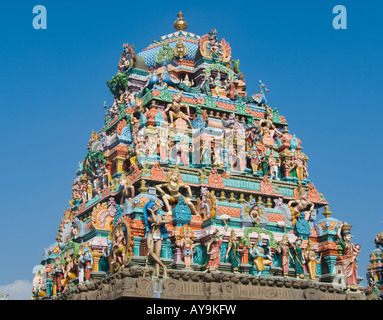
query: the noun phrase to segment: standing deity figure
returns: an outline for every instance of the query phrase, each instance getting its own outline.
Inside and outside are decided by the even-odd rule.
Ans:
[[[163,276],[167,278],[167,269],[161,260],[161,255],[162,241],[168,237],[168,234],[164,224],[172,222],[171,221],[163,217],[159,211],[159,208],[154,198],[150,198],[145,205],[143,209],[144,216],[145,222],[145,238],[146,236],[148,254],[155,260],[156,274],[158,276],[160,276],[160,265],[163,270]]]
[[[302,238],[297,238],[295,242],[292,247],[292,248],[294,252],[295,267],[295,271],[297,279],[303,279],[304,277],[304,256],[301,245],[302,245]]]
[[[191,263],[193,258],[193,254],[194,248],[199,244],[194,244],[193,237],[193,231],[188,225],[184,225],[181,229],[180,231],[180,235],[181,239],[180,242],[180,246],[182,250],[182,257],[184,261],[185,265],[185,269],[191,269]]]
[[[295,166],[295,167],[297,178],[299,181],[303,181],[304,178],[308,177],[307,169],[307,165],[305,162],[305,158],[306,156],[301,152],[297,153],[295,153],[292,158],[293,165]]]
[[[185,104],[181,102],[182,96],[183,91],[181,91],[176,95],[174,96],[173,101],[173,102],[168,104],[166,109],[164,110],[165,114],[168,110],[169,111],[170,123],[173,123],[174,119],[176,119],[180,118],[186,121],[190,127],[190,128],[194,128],[193,127],[189,118],[190,118],[190,112],[189,107]],[[181,110],[182,107],[186,109],[187,111],[187,115],[183,112]]]
[[[117,230],[115,230],[115,238],[114,238],[112,243],[113,253],[113,257],[112,266],[115,272],[120,268],[125,266],[124,265],[126,248],[127,245],[126,240],[122,226],[119,226]]]
[[[232,80],[234,79],[230,80],[228,88],[228,94],[230,99],[235,99],[235,98],[238,94],[237,89],[236,91],[234,80]]]
[[[320,258],[316,260],[316,256],[315,247],[311,240],[312,239],[310,239],[305,250],[304,255],[307,267],[307,268],[309,272],[310,279],[315,279],[316,277],[316,265],[319,264],[320,264]]]
[[[189,207],[192,213],[199,216],[199,214],[195,208],[191,200],[192,196],[191,189],[189,185],[180,181],[180,174],[177,167],[173,171],[168,173],[167,182],[156,186],[157,191],[159,191],[162,195],[162,199],[168,214],[172,214],[170,203],[177,203],[183,195],[180,191],[180,187],[186,189],[190,197],[184,197],[184,201]],[[168,194],[162,189],[166,187],[168,191]]]
[[[253,260],[253,265],[256,269],[258,273],[257,272],[257,276],[261,276],[261,275],[265,268],[265,266],[271,266],[272,264],[272,259],[270,255],[266,255],[263,246],[263,240],[261,235],[258,235],[257,243],[256,241],[253,246],[249,249],[249,253],[251,257]]]
[[[281,240],[278,245],[277,250],[277,251],[281,256],[281,261],[282,273],[283,277],[284,277],[288,276],[288,272],[290,259],[291,258],[290,247],[290,243],[288,239],[286,234],[284,234]]]
[[[85,268],[84,253],[84,249],[83,245],[81,245],[78,251],[78,258],[77,262],[78,268],[78,277],[79,283],[83,283],[84,282]]]
[[[84,248],[84,255],[85,271],[85,282],[89,282],[90,280],[90,275],[93,269],[93,255],[89,246],[89,244],[88,242]]]
[[[233,145],[229,143],[227,151],[227,156],[228,164],[231,170],[232,170],[235,165],[237,162],[237,158],[238,156],[235,150]]]
[[[184,167],[189,165],[189,157],[191,150],[191,146],[190,148],[188,140],[186,136],[185,135],[181,140],[179,147],[178,146],[180,153],[180,161]]]
[[[201,162],[202,164],[210,166],[211,162],[211,141],[208,139],[204,139],[201,153]]]
[[[256,146],[253,146],[251,149],[251,155],[250,153],[251,159],[251,167],[253,172],[256,173],[257,173],[260,162],[260,158]]]
[[[104,247],[102,252],[103,256],[104,257],[108,259],[109,268],[109,272],[111,273],[113,272],[112,263],[113,245],[111,232],[106,239],[107,247]]]
[[[279,157],[276,156],[274,150],[271,150],[267,162],[270,169],[270,179],[280,180],[278,174],[279,173],[280,161]]]
[[[122,205],[129,199],[134,197],[135,195],[135,191],[134,187],[131,182],[128,176],[127,176],[123,173],[120,178],[119,183],[122,186],[123,190],[122,188],[121,205]]]
[[[239,244],[237,240],[236,241],[237,236],[234,230],[235,229],[232,229],[225,258],[228,259],[231,264],[233,272],[235,273],[239,273],[238,268],[240,263],[240,259],[239,252],[243,251],[239,248]]]
[[[357,268],[358,268],[356,259],[360,251],[360,245],[354,245],[351,241],[352,236],[350,232],[351,226],[346,223],[341,223],[339,227],[337,232],[338,242],[339,247],[342,249],[341,260],[342,262],[343,272],[345,276],[348,290],[357,290],[358,283],[357,278]]]
[[[160,160],[163,161],[167,160],[168,156],[168,152],[169,134],[167,129],[163,128],[159,128],[159,150]]]
[[[87,184],[86,184],[87,200],[91,200],[93,197],[93,185],[92,181],[90,177],[88,177]]]
[[[220,248],[223,242],[223,234],[220,234],[219,230],[217,229],[213,232],[213,236],[209,242],[207,244],[207,253],[209,257],[208,260],[207,267],[205,271],[205,272],[218,271],[221,259],[220,252]]]
[[[288,201],[288,206],[289,206],[292,213],[292,222],[294,226],[301,212],[305,213],[304,214],[304,220],[309,220],[311,213],[315,206],[313,202],[307,199],[307,195],[305,191],[303,189],[301,184],[299,184],[298,189],[298,198],[293,200]]]

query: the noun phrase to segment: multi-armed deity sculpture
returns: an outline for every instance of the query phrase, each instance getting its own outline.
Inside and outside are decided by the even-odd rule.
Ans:
[[[360,249],[349,241],[350,226],[332,217],[325,198],[308,178],[307,165],[308,158],[302,151],[301,140],[289,133],[287,121],[278,111],[267,104],[266,94],[270,90],[260,81],[259,94],[247,95],[245,76],[239,69],[239,60],[233,60],[230,44],[219,37],[215,29],[201,37],[186,31],[187,25],[181,12],[174,25],[176,32],[162,37],[137,54],[133,45],[124,44],[116,75],[107,83],[113,95],[113,104],[107,108],[103,124],[98,132],[92,131],[84,160],[79,163],[76,178],[72,186],[72,199],[60,223],[56,242],[44,251],[41,268],[37,272],[34,292],[35,297],[58,295],[66,292],[70,286],[95,280],[121,272],[133,266],[145,269],[146,274],[167,278],[169,270],[182,269],[208,273],[221,272],[251,275],[255,277],[289,277],[330,283],[340,275],[344,277],[349,290],[357,290],[358,283],[356,258]],[[324,218],[318,217],[318,212],[322,207]]]

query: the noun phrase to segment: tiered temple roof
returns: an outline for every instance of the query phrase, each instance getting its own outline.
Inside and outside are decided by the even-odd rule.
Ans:
[[[234,60],[229,43],[224,39],[219,40],[217,30],[212,30],[201,37],[189,32],[181,11],[174,24],[175,32],[162,37],[137,54],[133,45],[124,44],[116,75],[107,82],[114,99],[105,116],[99,131],[92,132],[84,160],[79,163],[77,174],[72,186],[72,199],[60,223],[56,241],[43,254],[40,270],[35,274],[34,297],[52,297],[63,296],[75,286],[79,286],[131,270],[143,269],[143,275],[167,279],[167,271],[185,269],[198,275],[202,272],[220,272],[227,275],[241,275],[254,279],[258,277],[303,279],[325,283],[338,283],[339,277],[344,280],[344,289],[355,291],[360,280],[355,271],[352,281],[345,276],[345,254],[357,254],[357,250],[350,252],[350,243],[343,241],[351,227],[332,217],[326,199],[316,188],[308,176],[308,156],[302,152],[302,141],[288,131],[288,123],[275,107],[269,105],[267,99],[268,88],[260,81],[259,92],[251,94],[247,93],[245,75],[239,70],[239,60]],[[152,253],[156,251],[154,242],[160,244],[160,264]],[[317,215],[320,208],[324,208],[324,218]],[[163,275],[156,269],[163,262]],[[153,219],[162,226],[160,234],[156,226]]]

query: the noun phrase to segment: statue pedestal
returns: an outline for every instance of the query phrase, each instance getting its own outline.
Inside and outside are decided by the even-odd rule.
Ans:
[[[95,282],[104,278],[105,278],[106,272],[102,271],[92,271],[90,274],[90,276],[91,280]]]
[[[239,267],[239,271],[243,274],[249,274],[250,270],[252,266],[253,265],[247,264],[240,264]]]

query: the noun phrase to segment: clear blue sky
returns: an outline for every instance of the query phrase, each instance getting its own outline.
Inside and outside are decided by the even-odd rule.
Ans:
[[[134,44],[137,53],[162,35],[173,32],[172,26],[178,12],[182,10],[189,25],[188,31],[202,35],[216,27],[219,38],[223,37],[230,42],[234,59],[240,58],[240,70],[244,73],[249,95],[255,93],[260,79],[269,87],[268,101],[271,107],[276,107],[289,123],[289,130],[302,140],[303,150],[309,157],[309,169],[310,179],[329,202],[334,217],[352,224],[353,241],[362,245],[358,274],[364,277],[375,235],[382,231],[381,186],[382,179],[381,160],[382,156],[380,123],[382,119],[383,23],[381,16],[383,5],[381,1],[324,0],[302,1],[134,1],[32,1],[3,2],[0,23],[0,43],[1,166],[0,201],[1,205],[0,242],[0,288],[17,280],[33,281],[32,267],[40,262],[42,250],[54,242],[63,211],[69,207],[71,188],[78,162],[84,158],[87,144],[92,129],[99,130],[103,122],[103,103],[113,101],[105,82],[115,74],[123,43]],[[347,8],[347,30],[335,30],[332,26],[332,8],[339,3]],[[34,30],[32,8],[39,3],[47,8],[47,30]]]

